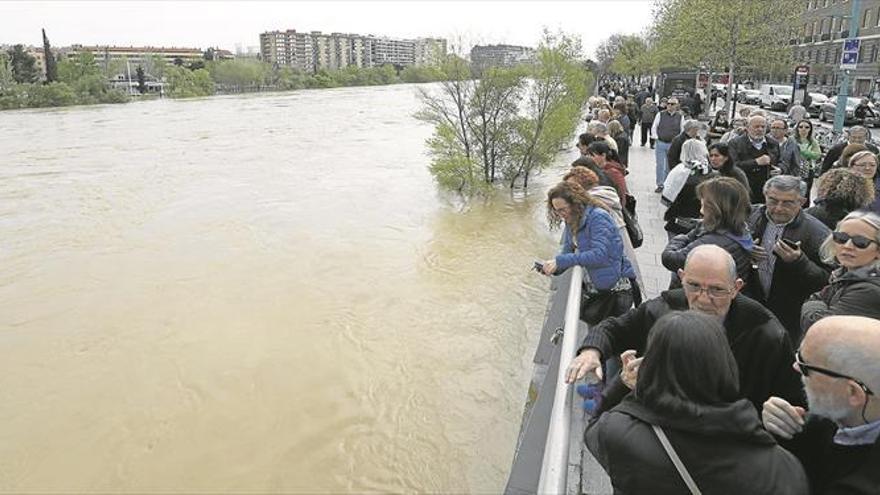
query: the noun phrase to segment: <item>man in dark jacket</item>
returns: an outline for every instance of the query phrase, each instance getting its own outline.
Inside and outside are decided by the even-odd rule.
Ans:
[[[671,143],[667,155],[667,167],[670,171],[680,163],[680,159],[683,143],[689,139],[697,138],[700,130],[703,124],[696,120],[691,119],[684,122],[683,127],[683,131],[674,138]]]
[[[670,311],[695,310],[721,319],[739,369],[740,393],[760,411],[763,403],[771,396],[780,396],[795,404],[804,404],[801,387],[790,361],[792,347],[786,331],[770,311],[753,300],[738,294],[743,282],[735,277],[735,263],[729,254],[718,246],[706,245],[693,249],[683,270],[678,271],[683,283],[683,289],[669,290],[616,318],[609,318],[590,329],[567,372],[567,382],[572,383],[591,373],[601,374],[601,360],[614,357],[631,348],[641,355],[644,351],[650,329],[659,318]],[[606,393],[619,393],[622,386],[618,378],[606,388]]]
[[[877,154],[880,152],[876,146],[868,141],[869,133],[868,129],[862,126],[854,126],[849,129],[847,140],[831,147],[827,152],[822,164],[820,175],[825,173],[833,167],[835,162],[840,158],[845,147],[849,144],[861,144],[867,147],[872,153]]]
[[[827,285],[832,268],[821,261],[820,247],[831,231],[819,220],[801,210],[805,199],[800,178],[786,175],[769,178],[764,187],[765,205],[755,205],[748,221],[751,233],[758,239],[752,253],[758,274],[754,295],[777,317],[786,329],[793,344],[798,345],[801,337],[800,318],[802,305],[810,295]]]
[[[809,478],[813,494],[875,495],[880,493],[880,404],[875,395],[880,389],[880,369],[876,365],[880,358],[880,320],[856,316],[831,316],[814,324],[807,333],[795,359],[795,367],[800,371],[808,399],[809,419],[805,418],[807,411],[779,397],[771,397],[763,406],[762,419],[766,430],[783,439],[780,443],[799,458]]]
[[[643,148],[650,137],[650,146],[653,150],[655,142],[655,138],[651,136],[651,127],[655,117],[658,112],[658,108],[652,98],[648,97],[640,108],[641,129],[640,140]]]
[[[764,203],[763,192],[763,185],[769,178],[773,169],[777,167],[780,154],[779,144],[771,137],[766,136],[766,119],[762,116],[754,116],[749,119],[746,134],[730,140],[729,145],[730,157],[734,164],[742,169],[746,173],[751,189],[751,203]]]

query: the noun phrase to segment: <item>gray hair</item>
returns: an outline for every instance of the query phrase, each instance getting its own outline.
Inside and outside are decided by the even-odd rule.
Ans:
[[[596,121],[591,121],[587,126],[587,131],[592,134],[596,135],[597,134],[607,134],[607,125],[604,123]]]
[[[777,191],[782,192],[797,191],[802,198],[806,196],[806,184],[798,177],[790,175],[780,175],[769,178],[765,183],[763,187],[763,193],[766,194],[771,188]]]
[[[837,223],[835,230],[839,230],[840,226],[845,222],[851,220],[860,220],[872,227],[874,230],[873,240],[880,244],[880,215],[872,211],[857,210],[850,213]],[[835,244],[830,234],[821,245],[819,251],[822,261],[828,264],[836,263],[836,253]],[[874,266],[880,268],[880,259],[873,261]]]
[[[702,124],[698,121],[693,119],[689,119],[684,122],[683,127],[684,132],[687,132],[691,130],[698,129],[702,127]]]
[[[764,113],[758,114],[758,111],[753,111],[751,115],[748,120],[748,125],[751,126],[752,122],[756,121],[759,119],[763,120],[765,127],[767,123],[767,118],[762,114]]]
[[[729,278],[731,284],[734,284],[738,277],[736,262],[730,253],[719,246],[711,244],[704,244],[696,247],[690,251],[687,255],[684,266],[685,270],[694,256],[703,253],[704,251],[708,251],[707,255],[715,256],[719,255],[723,256],[727,265]]]
[[[848,134],[851,135],[854,133],[864,133],[866,136],[870,136],[870,132],[866,127],[859,125],[855,125],[857,126],[853,126],[849,129]]]

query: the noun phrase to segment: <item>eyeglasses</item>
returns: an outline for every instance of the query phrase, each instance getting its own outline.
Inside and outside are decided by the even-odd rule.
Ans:
[[[771,130],[787,130],[787,128],[785,127],[777,127],[779,126],[773,127],[771,125]]]
[[[798,128],[801,129],[811,129],[811,126],[807,125],[799,125]]]
[[[809,376],[810,372],[814,372],[835,378],[851,380],[860,386],[867,395],[874,395],[870,388],[863,382],[850,376],[820,367],[808,364],[804,362],[800,350],[795,351],[795,363],[800,373],[805,377]]]
[[[861,235],[851,235],[845,232],[835,231],[832,234],[832,239],[836,244],[843,245],[850,241],[851,241],[854,246],[859,249],[867,249],[872,243],[877,244],[877,241]]]
[[[732,293],[733,289],[714,286],[706,287],[705,288],[698,284],[691,282],[684,282],[683,287],[685,291],[698,297],[705,291],[708,296],[713,299],[718,299],[726,297]]]
[[[772,197],[768,196],[764,199],[767,206],[781,206],[786,208],[790,208],[795,207],[802,203],[802,200],[779,200]]]

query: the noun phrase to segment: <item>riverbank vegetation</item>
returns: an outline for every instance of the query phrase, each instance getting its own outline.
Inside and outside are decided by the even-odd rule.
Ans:
[[[146,57],[142,64],[131,66],[121,59],[106,64],[98,63],[91,54],[81,54],[74,58],[61,58],[57,61],[52,58],[52,74],[42,76],[34,58],[19,44],[7,52],[0,52],[0,109],[10,109],[106,103],[121,103],[131,100],[124,75],[120,84],[124,89],[113,88],[113,80],[130,70],[137,74],[137,84],[132,80],[131,85],[138,90],[137,97],[158,97],[145,91],[147,78],[157,81],[164,81],[164,95],[174,98],[182,98],[235,93],[267,91],[286,91],[303,89],[433,82],[444,78],[444,73],[437,67],[412,67],[398,68],[389,64],[373,68],[360,68],[352,66],[336,71],[321,70],[313,74],[286,67],[276,67],[256,59],[215,60],[211,50],[205,53],[205,59],[186,63],[180,59],[169,65],[159,56]]]
[[[501,182],[512,188],[520,186],[527,189],[531,174],[550,165],[560,149],[569,146],[592,84],[592,77],[581,57],[581,40],[564,35],[555,36],[545,32],[533,63],[510,68],[492,68],[482,73],[477,80],[467,64],[451,58],[442,68],[444,78],[438,88],[418,88],[423,107],[416,118],[434,125],[434,133],[427,143],[432,160],[430,170],[439,184],[466,194],[479,193]]]

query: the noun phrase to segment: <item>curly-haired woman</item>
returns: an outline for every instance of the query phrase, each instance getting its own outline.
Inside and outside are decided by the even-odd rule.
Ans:
[[[561,252],[554,259],[546,260],[543,265],[543,274],[548,275],[561,273],[573,266],[580,265],[584,267],[585,294],[611,291],[619,294],[615,305],[607,316],[616,316],[626,311],[633,304],[629,278],[635,278],[634,268],[624,254],[622,238],[613,218],[602,202],[591,196],[575,182],[560,182],[548,192],[547,209],[548,220],[552,228],[565,224]]]
[[[804,211],[821,221],[830,229],[834,229],[839,221],[852,211],[865,208],[875,200],[875,191],[872,183],[851,169],[837,168],[827,172],[819,178],[816,205]]]

